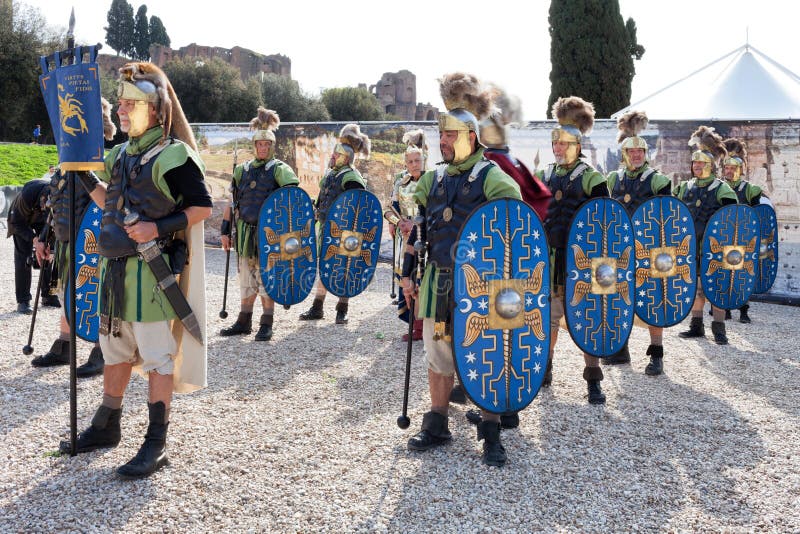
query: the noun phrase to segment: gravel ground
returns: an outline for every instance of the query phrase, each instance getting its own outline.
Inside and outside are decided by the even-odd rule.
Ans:
[[[564,332],[557,347],[554,385],[522,413],[520,429],[502,433],[510,461],[501,469],[481,466],[475,431],[463,418],[464,407],[454,406],[451,420],[452,444],[430,453],[409,453],[405,443],[419,425],[429,402],[420,342],[415,345],[410,402],[411,429],[402,431],[394,423],[401,410],[405,346],[400,340],[403,329],[389,300],[390,269],[383,264],[368,291],[352,301],[349,326],[333,325],[334,299],[326,303],[326,319],[312,325],[296,321],[308,304],[277,312],[274,340],[260,344],[250,337],[225,340],[215,335],[225,323],[216,317],[222,301],[224,253],[208,249],[209,389],[175,398],[168,440],[171,465],[145,481],[126,482],[115,478],[114,469],[136,453],[146,427],[146,382],[134,376],[123,416],[123,441],[117,448],[70,458],[54,456],[58,441],[68,434],[68,369],[34,370],[20,350],[27,338],[30,318],[14,313],[12,241],[0,241],[0,275],[7,283],[0,300],[0,326],[4,342],[0,348],[0,452],[5,467],[0,471],[0,532],[111,531],[429,532],[632,531],[800,531],[800,441],[798,437],[800,367],[797,332],[800,308],[755,303],[751,306],[752,325],[727,322],[731,345],[721,348],[709,340],[680,341],[676,332],[689,323],[669,330],[665,337],[665,376],[645,377],[647,332],[637,328],[631,341],[633,365],[605,370],[606,407],[587,405],[580,355]],[[79,428],[86,427],[101,397],[101,378],[79,381]],[[56,335],[58,310],[43,309],[38,318],[35,354],[45,352]],[[233,282],[229,298],[232,320],[238,307],[238,287]],[[80,343],[77,358],[84,362],[90,346]]]

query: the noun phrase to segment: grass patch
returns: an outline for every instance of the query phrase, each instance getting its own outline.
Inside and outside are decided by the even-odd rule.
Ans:
[[[32,179],[41,178],[48,170],[49,165],[56,165],[58,161],[58,155],[55,145],[9,144],[1,144],[0,149],[0,186],[11,185],[21,185]]]

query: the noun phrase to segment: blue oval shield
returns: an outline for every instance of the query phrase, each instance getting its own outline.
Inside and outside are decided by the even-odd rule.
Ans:
[[[97,247],[102,211],[94,202],[90,202],[85,211],[76,235],[75,246],[75,253],[76,321],[78,326],[75,330],[76,335],[86,341],[94,343],[98,341],[99,329],[99,275],[98,268],[99,256]],[[65,283],[65,311],[69,309],[71,305],[69,286]],[[71,314],[65,313],[68,321]]]
[[[765,204],[761,204],[753,207],[759,220],[760,236],[759,258],[755,286],[753,293],[765,293],[771,288],[775,281],[777,275],[778,265],[778,238],[777,217],[775,211],[772,206]]]

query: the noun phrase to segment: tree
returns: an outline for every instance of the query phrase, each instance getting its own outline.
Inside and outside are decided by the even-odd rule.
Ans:
[[[132,6],[125,0],[113,0],[107,15],[108,26],[104,28],[106,31],[106,43],[120,55],[130,56],[135,52],[134,39],[134,28],[135,26]]]
[[[133,37],[133,43],[134,47],[133,58],[144,61],[148,61],[150,57],[149,49],[150,45],[150,37],[148,24],[147,9],[147,5],[141,5],[138,9],[135,18]]]
[[[52,133],[49,127],[49,120],[39,86],[38,77],[41,73],[39,66],[39,57],[65,47],[64,36],[47,27],[44,18],[39,10],[23,4],[0,2],[0,54],[0,86],[2,90],[0,101],[0,139],[14,141],[29,141],[34,124],[42,124],[46,142],[52,142]]]
[[[381,106],[376,97],[367,89],[363,87],[345,87],[327,89],[323,92],[321,98],[333,121],[375,121],[384,120],[385,115]]]
[[[635,72],[633,60],[642,58],[645,49],[636,41],[635,23],[632,18],[625,24],[620,13],[618,0],[551,0],[549,15],[549,30],[551,38],[551,93],[548,100],[548,116],[553,103],[560,97],[574,95],[593,103],[598,117],[607,117],[630,104],[631,85]]]
[[[318,99],[305,95],[296,81],[276,74],[271,73],[263,75],[261,82],[261,89],[263,101],[265,106],[278,112],[283,122],[305,122],[326,121],[330,120],[330,115],[322,102]]]
[[[156,16],[151,16],[149,24],[149,38],[150,44],[158,44],[168,47],[172,43],[160,18]]]
[[[224,122],[245,122],[254,116],[257,108],[260,104],[260,86],[256,81],[246,84],[241,80],[238,69],[217,58],[202,61],[192,58],[171,60],[163,68],[171,82],[189,122],[209,123]]]

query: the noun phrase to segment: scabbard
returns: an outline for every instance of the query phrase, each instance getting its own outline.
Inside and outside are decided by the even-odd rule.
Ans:
[[[163,256],[160,248],[154,239],[149,242],[138,245],[137,250],[140,256],[147,264],[153,273],[159,286],[175,312],[188,332],[199,342],[203,344],[202,333],[198,321],[190,306],[181,290],[173,273]]]

